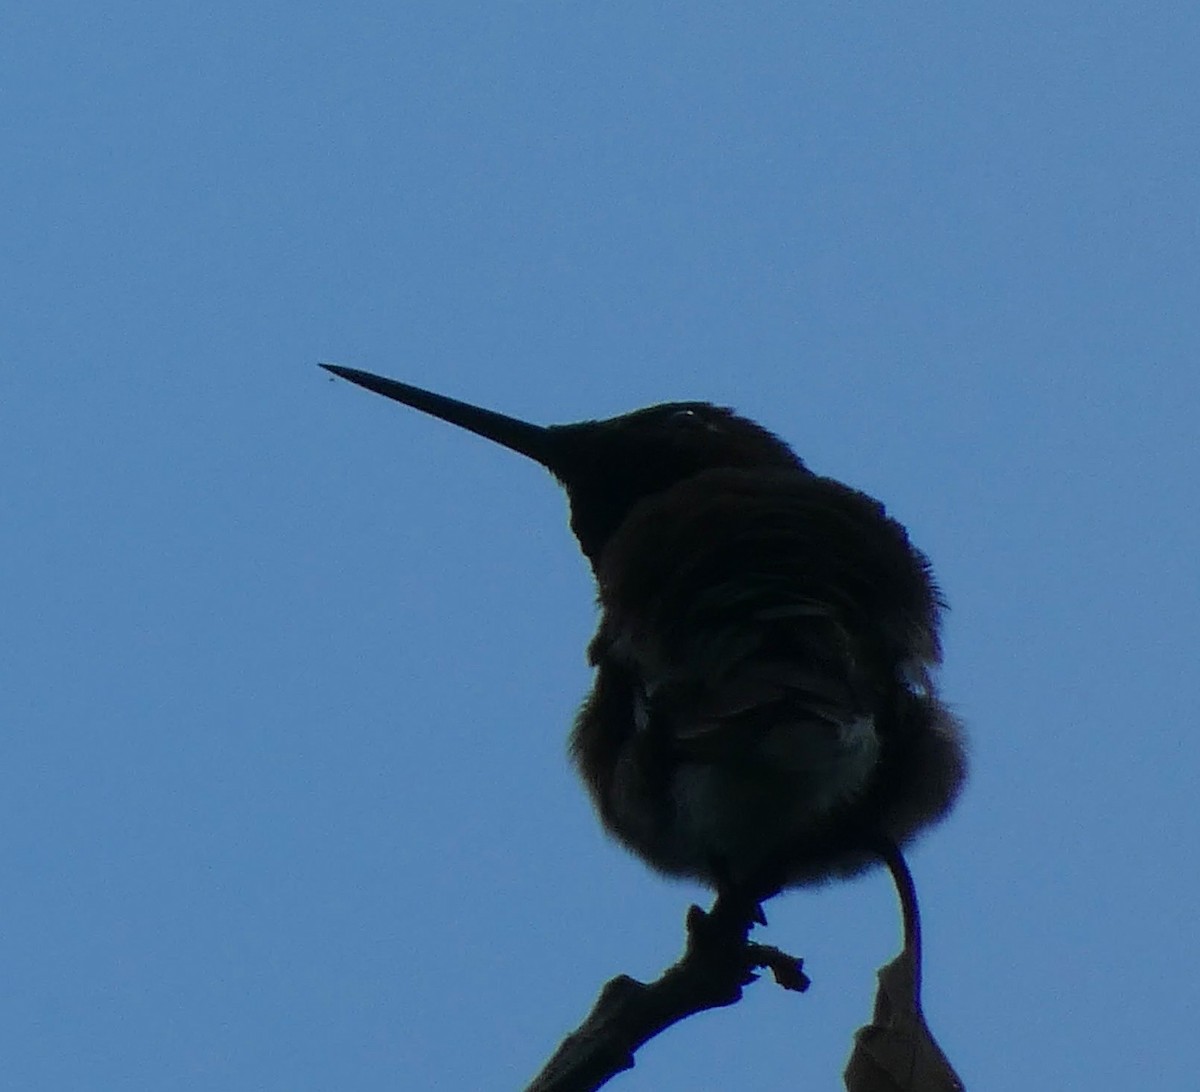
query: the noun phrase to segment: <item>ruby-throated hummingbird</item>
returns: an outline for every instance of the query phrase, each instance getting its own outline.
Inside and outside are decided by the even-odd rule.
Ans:
[[[879,502],[845,485],[812,473],[784,442],[757,423],[705,402],[666,403],[605,420],[541,427],[366,372],[323,364],[331,373],[522,453],[546,467],[567,491],[572,529],[595,574],[601,617],[587,655],[597,674],[570,736],[572,755],[606,829],[652,867],[667,875],[690,877],[754,903],[789,887],[856,873],[879,859],[879,845],[902,845],[949,810],[965,778],[962,728],[935,691],[942,602],[926,560]]]

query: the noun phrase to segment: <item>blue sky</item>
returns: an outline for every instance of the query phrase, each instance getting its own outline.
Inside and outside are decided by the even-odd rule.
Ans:
[[[912,853],[928,931],[927,1009],[970,1089],[1190,1087],[1200,971],[1196,926],[1200,723],[1197,412],[1200,408],[1200,16],[1191,5],[604,4],[77,4],[9,4],[0,22],[0,456],[0,874],[0,1086],[33,1090],[519,1088],[615,972],[651,977],[677,954],[691,886],[664,883],[603,838],[565,760],[564,738],[587,679],[593,593],[554,484],[534,465],[325,376],[318,359],[386,373],[539,422],[567,421],[682,397],[728,403],[786,436],[813,467],[881,496],[932,558],[950,601],[944,688],[971,726],[973,779],[957,813]],[[652,1044],[619,1087],[698,1090],[834,1087],[899,929],[888,882],[879,874],[772,903],[767,940],[806,955],[815,986],[799,999],[762,983],[739,1007],[690,1020]]]

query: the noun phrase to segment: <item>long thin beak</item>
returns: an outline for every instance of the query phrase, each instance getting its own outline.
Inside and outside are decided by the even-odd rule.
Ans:
[[[556,473],[560,467],[561,455],[554,431],[400,382],[355,369],[322,363],[320,367],[355,384],[465,429],[528,457]]]

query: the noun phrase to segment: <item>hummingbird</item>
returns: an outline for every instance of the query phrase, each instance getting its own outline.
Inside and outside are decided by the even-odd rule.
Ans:
[[[814,471],[778,436],[732,410],[701,401],[667,402],[606,419],[543,427],[368,372],[322,363],[330,373],[522,454],[547,468],[568,494],[571,529],[595,576],[600,622],[586,652],[595,677],[570,734],[570,753],[605,829],[658,873],[698,881],[751,907],[762,921],[761,902],[785,889],[854,875],[878,863],[950,811],[967,774],[963,729],[936,689],[943,601],[927,560],[878,500]]]

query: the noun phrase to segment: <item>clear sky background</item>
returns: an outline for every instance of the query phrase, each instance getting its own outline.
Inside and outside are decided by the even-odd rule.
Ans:
[[[879,495],[930,555],[951,603],[944,688],[971,726],[974,777],[958,811],[911,854],[927,916],[929,1018],[971,1090],[1193,1088],[1199,991],[1200,495],[1200,14],[1194,4],[398,3],[66,3],[11,2],[0,17],[0,876],[0,1087],[26,1091],[496,1089],[520,1087],[616,972],[652,977],[678,954],[691,886],[666,884],[603,838],[564,756],[565,733],[589,678],[582,653],[594,622],[591,583],[552,480],[531,463],[340,382],[315,368],[322,359],[389,374],[542,423],[601,416],[676,397],[729,403],[787,437],[813,467]],[[739,1007],[694,1018],[655,1041],[613,1087],[687,1091],[837,1088],[854,1029],[869,1018],[876,968],[897,950],[898,924],[889,882],[880,874],[775,901],[765,939],[806,956],[814,988],[801,998],[761,982]]]

